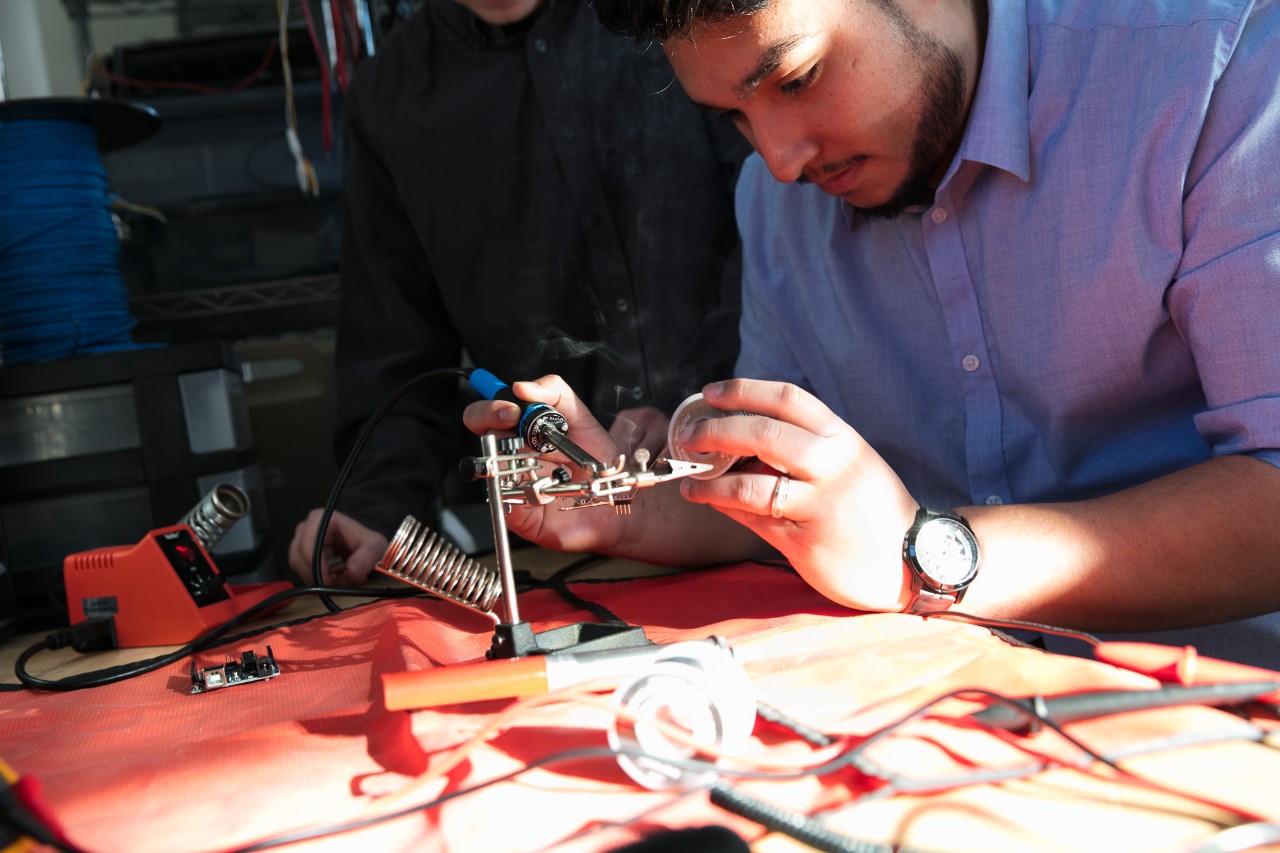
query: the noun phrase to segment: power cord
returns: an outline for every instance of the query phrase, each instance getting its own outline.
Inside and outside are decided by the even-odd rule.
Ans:
[[[159,669],[187,656],[214,646],[225,639],[227,634],[260,614],[294,598],[309,595],[329,596],[334,595],[381,599],[421,597],[422,593],[416,589],[384,589],[311,586],[283,590],[247,608],[243,612],[199,636],[184,646],[154,658],[55,680],[42,679],[27,672],[27,662],[41,651],[63,648],[69,645],[82,653],[117,648],[114,616],[97,617],[51,634],[22,652],[15,663],[15,675],[26,688],[62,692],[108,685]]]
[[[404,384],[385,400],[364,426],[348,455],[335,481],[325,505],[318,525],[313,545],[312,564],[312,578],[318,584],[323,582],[323,554],[327,530],[342,490],[355,464],[377,425],[400,399],[428,382],[443,378],[467,378],[471,371],[461,368],[441,368],[418,375]],[[327,595],[322,595],[320,601],[333,613],[340,609]]]

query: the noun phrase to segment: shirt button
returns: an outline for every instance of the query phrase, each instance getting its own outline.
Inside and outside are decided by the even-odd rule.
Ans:
[[[939,207],[935,207],[931,212],[930,217],[935,224],[942,224],[948,217],[948,212],[945,208]]]
[[[566,139],[573,139],[575,135],[574,129],[570,127],[562,127],[561,132],[562,136]]]
[[[998,495],[989,495],[985,501],[986,505],[991,506],[995,506],[1002,505],[1004,502],[1002,498]]]
[[[616,307],[619,312],[626,312],[629,308],[629,304],[627,300],[623,298],[619,298],[616,302]]]
[[[537,52],[546,54],[548,46],[546,41],[540,37],[534,40],[534,47]]]
[[[632,388],[631,392],[634,398],[638,400],[643,398],[645,390],[643,386],[637,385]]]
[[[964,370],[968,372],[973,372],[977,371],[980,365],[980,360],[976,355],[970,354],[964,357],[961,363]]]

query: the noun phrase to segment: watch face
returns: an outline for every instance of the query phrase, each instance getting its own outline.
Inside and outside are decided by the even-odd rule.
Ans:
[[[930,581],[941,588],[950,589],[962,586],[972,579],[977,570],[978,556],[976,545],[970,533],[963,525],[949,518],[934,518],[923,525],[918,532],[915,541],[914,555],[920,567]]]

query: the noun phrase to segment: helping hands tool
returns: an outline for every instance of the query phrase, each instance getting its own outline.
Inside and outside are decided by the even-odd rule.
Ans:
[[[640,448],[634,455],[638,470],[627,470],[625,454],[607,466],[567,438],[567,421],[562,414],[546,404],[523,401],[516,398],[509,387],[486,370],[478,369],[471,373],[469,380],[473,388],[487,399],[513,402],[522,408],[517,433],[531,452],[522,452],[516,440],[500,439],[491,451],[482,441],[483,456],[463,460],[462,473],[472,479],[487,478],[498,481],[500,496],[496,503],[546,505],[559,498],[569,499],[565,509],[610,505],[620,514],[629,514],[631,501],[638,490],[676,479],[702,474],[712,469],[711,464],[663,457],[650,467],[648,451]],[[541,454],[557,450],[587,472],[591,479],[575,482],[567,469],[557,467],[550,475],[540,476]]]
[[[476,369],[467,376],[473,388],[487,399],[511,401],[522,409],[516,438],[480,437],[482,455],[463,461],[461,472],[473,479],[486,479],[498,573],[476,562],[409,516],[405,520],[374,569],[493,619],[497,623],[488,659],[503,659],[570,650],[589,651],[650,645],[641,627],[608,623],[579,623],[534,634],[530,625],[520,619],[505,516],[513,504],[544,505],[565,498],[567,509],[609,505],[619,514],[628,514],[637,490],[710,470],[709,464],[662,458],[650,468],[648,451],[641,449],[634,454],[639,470],[627,471],[623,454],[610,466],[600,462],[567,437],[568,420],[549,405],[518,400],[507,385],[486,370]],[[575,482],[569,469],[559,465],[546,475],[543,454],[557,450],[587,472],[589,479]],[[501,604],[501,618],[492,610]]]

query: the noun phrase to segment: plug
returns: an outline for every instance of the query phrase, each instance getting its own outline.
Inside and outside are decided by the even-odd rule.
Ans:
[[[80,653],[119,648],[114,616],[102,616],[93,618],[72,627],[72,647]]]
[[[47,636],[45,642],[46,648],[52,650],[70,645],[77,651],[83,653],[118,648],[118,640],[113,614],[91,618]]]

